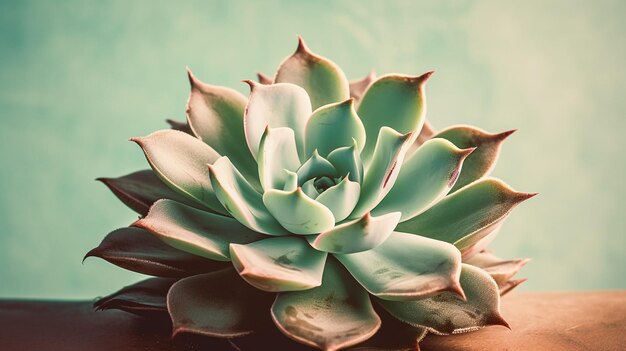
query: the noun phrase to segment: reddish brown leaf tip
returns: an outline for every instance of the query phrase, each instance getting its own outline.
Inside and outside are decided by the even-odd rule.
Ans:
[[[261,84],[267,85],[272,84],[273,79],[266,75],[260,72],[258,72],[256,73],[258,81]]]
[[[498,141],[502,141],[504,140],[517,131],[517,129],[512,129],[510,130],[509,130],[499,133],[493,135],[493,139],[497,140]]]
[[[488,323],[492,325],[498,325],[503,326],[509,329],[510,330],[512,330],[510,325],[504,318],[504,317],[499,314],[494,314],[489,318]]]
[[[539,194],[540,193],[517,193],[516,196],[520,202],[527,200]]]
[[[463,160],[466,158],[473,152],[478,148],[476,147],[469,147],[471,148],[462,149],[459,151],[460,159]]]
[[[435,72],[436,71],[431,71],[427,72],[418,77],[419,80],[423,83],[427,81]]]
[[[298,45],[295,54],[306,54],[310,53],[310,51],[307,46],[302,37],[303,36],[298,35]]]
[[[458,280],[451,280],[449,287],[445,290],[454,293],[461,297],[463,301],[467,301],[467,298]]]
[[[242,82],[248,84],[250,88],[250,89],[252,92],[259,83],[253,81],[248,79],[244,79],[246,80],[242,80]]]

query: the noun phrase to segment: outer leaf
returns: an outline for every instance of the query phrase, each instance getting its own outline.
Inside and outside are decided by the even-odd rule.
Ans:
[[[158,278],[150,278],[125,287],[114,293],[96,301],[93,306],[97,310],[101,310],[116,309],[135,314],[148,317],[167,317],[167,313],[166,296],[169,289],[178,279]]]
[[[186,333],[198,334],[213,337],[228,338],[237,337],[252,333],[256,329],[266,312],[272,296],[248,285],[239,277],[233,269],[230,268],[216,272],[199,275],[183,279],[173,285],[167,296],[167,303],[173,326],[173,334]]]
[[[274,81],[278,83],[283,82],[295,84],[304,88],[310,96],[313,108],[317,108],[324,105],[345,100],[349,98],[349,86],[347,78],[341,69],[333,62],[325,58],[312,53],[307,47],[300,36],[297,51],[282,62],[277,71]]]
[[[499,220],[475,233],[472,237],[468,237],[458,243],[459,247],[462,247],[462,257],[464,261],[471,258],[488,247],[493,241],[498,234],[507,217],[507,215]],[[481,239],[476,240],[477,238]]]
[[[282,332],[289,337],[302,343],[325,350],[331,351],[350,346],[366,340],[376,333],[380,326],[380,319],[373,310],[368,294],[335,262],[329,259],[324,272],[322,286],[304,291],[282,293],[278,295],[271,309],[272,317],[275,323]]]
[[[397,224],[400,218],[400,213],[395,212],[373,217],[368,213],[359,219],[341,224],[328,231],[320,233],[317,237],[307,237],[311,245],[316,249],[333,253],[348,254],[369,250],[376,247],[386,240],[393,231]]]
[[[241,223],[254,231],[270,235],[285,235],[287,233],[268,211],[263,203],[262,195],[258,193],[234,167],[227,157],[221,157],[213,166],[209,165],[210,178],[218,198],[221,203],[231,215]]]
[[[191,91],[187,104],[186,112],[189,125],[195,135],[209,145],[221,155],[229,157],[235,165],[246,177],[250,181],[256,183],[257,178],[256,163],[251,153],[247,149],[242,147],[246,141],[244,134],[243,121],[244,110],[247,100],[243,95],[233,89],[206,84],[195,77],[189,68],[187,70],[191,87]]]
[[[499,286],[505,286],[513,276],[518,273],[521,268],[531,260],[528,259],[503,260],[488,252],[484,251],[465,261],[465,263],[481,268],[488,273],[489,273]]]
[[[348,176],[349,180],[356,182],[361,183],[363,178],[363,167],[359,153],[357,149],[356,141],[354,141],[352,146],[339,148],[331,152],[328,156],[328,161],[332,163],[340,176]]]
[[[350,146],[356,141],[359,152],[364,148],[366,138],[364,126],[354,108],[354,99],[350,99],[343,102],[336,103],[323,106],[316,110],[309,119],[306,126],[306,138],[305,142],[307,155],[311,155],[315,149],[324,157],[334,150],[341,147]]]
[[[513,190],[503,182],[497,179],[490,178],[477,181],[445,198],[425,212],[414,218],[399,224],[397,230],[413,233],[455,244],[462,252],[490,233],[493,226],[508,215],[515,206],[537,194],[521,193]]]
[[[150,165],[161,180],[174,190],[215,212],[225,214],[226,212],[217,199],[206,171],[206,165],[215,162],[219,156],[216,151],[202,141],[182,132],[171,130],[163,130],[152,133],[148,136],[139,138],[130,138],[142,148]]]
[[[401,222],[409,219],[425,211],[445,196],[455,183],[461,169],[464,160],[474,149],[461,150],[445,139],[431,139],[421,147],[403,163],[398,176],[392,188],[382,201],[372,212],[376,214],[380,214],[397,211],[402,213]]]
[[[335,222],[332,212],[325,206],[307,196],[300,187],[292,192],[277,190],[270,190],[265,192],[263,196],[263,201],[268,210],[281,225],[290,232],[296,234],[313,234],[325,231],[333,227]]]
[[[509,326],[500,314],[500,300],[497,285],[489,275],[480,269],[469,265],[463,265],[460,281],[466,297],[466,301],[454,293],[445,292],[431,298],[413,301],[401,302],[378,300],[381,305],[394,316],[400,320],[417,327],[425,327],[437,334],[452,334],[473,331],[485,326],[494,325]]]
[[[493,168],[497,160],[502,142],[516,130],[511,130],[496,134],[492,134],[471,126],[465,126],[461,125],[448,128],[436,134],[434,138],[443,138],[449,140],[460,148],[477,148],[467,159],[457,182],[451,192],[453,192],[470,183],[488,174]]]
[[[352,212],[358,201],[360,194],[360,187],[359,183],[351,181],[347,178],[344,178],[341,182],[329,188],[325,191],[315,198],[315,200],[330,209],[334,216],[335,222],[339,222],[345,219]]]
[[[410,143],[412,134],[410,133],[403,135],[398,133],[391,128],[383,127],[380,131],[378,139],[370,165],[366,170],[363,182],[361,188],[361,196],[350,218],[357,218],[362,216],[378,205],[393,187],[399,173],[407,148],[406,146]]]
[[[117,178],[96,178],[107,186],[116,196],[119,199],[131,209],[144,216],[147,214],[150,207],[154,202],[160,199],[172,199],[182,203],[194,206],[198,206],[197,202],[182,196],[168,187],[156,176],[152,170],[142,170]]]
[[[349,82],[350,97],[354,98],[357,102],[359,101],[370,84],[374,82],[376,78],[374,70],[372,70],[368,75],[360,79],[355,80]]]
[[[230,251],[234,266],[244,280],[259,289],[272,292],[304,290],[319,286],[322,280],[322,275],[327,254],[311,249],[302,238],[290,237],[280,237],[267,239],[246,245],[231,244]]]
[[[285,171],[295,172],[300,166],[300,162],[295,141],[293,130],[284,127],[272,129],[268,127],[265,132],[261,140],[258,158],[258,173],[263,189],[280,189],[284,186],[287,179],[287,174]]]
[[[257,78],[258,82],[262,84],[267,85],[273,84],[273,78],[270,77],[261,72],[257,72]]]
[[[188,134],[193,135],[193,133],[189,125],[186,121],[184,122],[177,121],[172,119],[166,119],[166,122],[170,125],[171,129],[180,131]]]
[[[87,253],[85,257],[98,257],[125,269],[149,275],[164,277],[181,277],[215,270],[227,267],[225,263],[209,260],[175,249],[164,243],[145,230],[131,227],[118,229],[108,234],[103,240],[100,245]]]
[[[327,160],[319,155],[316,149],[309,159],[305,163],[301,165],[297,172],[300,186],[301,185],[308,181],[317,177],[325,176],[332,178],[339,176],[339,175],[335,167]]]
[[[336,254],[337,259],[344,265],[362,286],[372,294],[383,299],[403,301],[413,300],[428,297],[443,291],[452,291],[462,296],[463,293],[458,283],[461,267],[461,254],[451,245],[440,241],[405,233],[394,232],[380,245],[368,251],[346,255]]]
[[[511,291],[523,283],[528,280],[525,278],[521,278],[523,279],[511,280],[507,281],[507,282],[500,286],[499,285],[500,291],[500,296],[503,296]]]
[[[196,255],[219,261],[230,261],[229,248],[229,243],[238,243],[245,244],[262,239],[264,235],[250,230],[233,218],[213,214],[184,205],[171,200],[159,200],[152,207],[146,217],[137,221],[132,225],[148,230],[170,246]]]
[[[412,77],[396,75],[389,75],[381,77],[369,86],[362,99],[358,109],[358,114],[363,122],[367,136],[367,142],[361,156],[367,162],[371,157],[376,146],[374,142],[381,128],[387,126],[401,133],[419,132],[423,125],[426,112],[425,83],[433,72],[429,72],[417,77]]]
[[[245,80],[250,85],[251,91],[244,115],[244,128],[247,144],[253,156],[257,159],[261,138],[267,126],[273,128],[286,127],[291,128],[294,132],[300,156],[304,156],[304,132],[306,123],[312,111],[310,99],[305,90],[298,86],[287,83],[281,83],[269,85],[264,85]]]

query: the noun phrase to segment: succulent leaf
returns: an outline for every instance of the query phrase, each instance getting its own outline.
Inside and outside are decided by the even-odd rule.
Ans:
[[[107,186],[114,194],[119,199],[130,208],[141,215],[146,216],[150,207],[154,202],[160,199],[172,199],[185,204],[198,207],[198,203],[185,197],[174,191],[166,185],[156,176],[152,169],[134,172],[118,178],[106,178],[102,177],[96,179]]]
[[[312,199],[303,192],[300,187],[294,191],[270,190],[266,191],[263,195],[263,201],[268,210],[281,225],[290,232],[296,234],[313,234],[322,232],[328,230],[334,226],[335,220],[332,211],[320,203]]]
[[[299,184],[303,184],[311,179],[324,176],[333,178],[340,175],[335,167],[326,159],[319,155],[319,153],[315,149],[312,154],[306,162],[300,166],[300,167],[297,171],[298,178],[299,180]]]
[[[294,131],[299,156],[304,159],[304,132],[306,123],[312,112],[310,99],[305,90],[295,84],[283,83],[268,85],[259,84],[248,80],[247,82],[252,89],[244,113],[244,128],[247,145],[256,160],[258,155],[261,139],[267,127],[274,128],[287,127]]]
[[[149,232],[140,228],[128,227],[114,230],[103,239],[99,246],[91,250],[86,254],[85,259],[89,257],[98,257],[125,269],[148,275],[163,277],[180,277],[217,270],[229,266],[225,263],[210,260],[178,250],[164,243]]]
[[[191,90],[186,111],[188,122],[194,134],[210,146],[221,155],[229,157],[238,170],[253,184],[258,183],[256,162],[248,149],[240,147],[246,143],[243,124],[243,114],[247,101],[246,97],[233,89],[206,84],[195,77],[189,69],[187,69]]]
[[[262,290],[272,292],[305,290],[315,287],[321,284],[327,254],[313,249],[301,238],[293,237],[280,237],[266,239],[245,245],[231,244],[230,249],[233,264],[242,278],[255,287]]]
[[[258,290],[244,282],[231,267],[220,271],[198,275],[180,280],[171,287],[167,296],[167,303],[173,326],[173,336],[182,333],[189,333],[221,338],[232,338],[249,334],[254,331],[271,303],[272,295]]]
[[[247,181],[232,164],[227,157],[222,157],[212,165],[209,165],[210,180],[215,190],[215,193],[220,202],[229,213],[242,224],[254,231],[270,235],[285,235],[289,233],[285,230],[268,211],[263,202],[262,195],[257,192]]]
[[[399,222],[400,216],[400,212],[393,212],[374,217],[367,213],[362,218],[340,224],[330,230],[323,232],[316,236],[309,236],[307,239],[311,245],[318,250],[334,253],[345,254],[349,254],[369,250],[379,245],[387,239]]]
[[[170,126],[171,129],[183,132],[187,134],[194,135],[187,121],[183,122],[178,121],[171,119],[166,119],[166,121]]]
[[[159,200],[152,207],[146,217],[138,220],[133,225],[147,230],[169,245],[180,250],[199,256],[218,261],[230,261],[229,243],[245,244],[259,240],[265,236],[246,227],[233,218],[213,214],[184,205],[171,200]]]
[[[96,310],[103,310],[116,309],[146,317],[168,318],[167,311],[166,296],[169,289],[177,280],[169,278],[150,278],[128,286],[127,286],[112,294],[97,300],[93,306]]]
[[[365,127],[367,137],[367,141],[361,156],[367,164],[373,153],[376,145],[375,141],[380,129],[384,127],[389,127],[401,133],[415,132],[416,138],[423,124],[426,111],[425,82],[433,72],[429,72],[417,77],[394,75],[389,75],[381,77],[371,84],[363,96],[357,111]]]
[[[383,127],[380,131],[372,159],[366,170],[361,188],[361,196],[350,218],[357,218],[362,216],[378,205],[393,186],[400,171],[404,156],[407,150],[407,145],[411,139],[412,134],[408,133],[403,135],[388,127]]]
[[[363,175],[364,171],[359,152],[358,153],[356,142],[355,140],[352,145],[348,147],[342,147],[335,150],[330,153],[327,158],[335,168],[340,175],[348,175],[349,180],[360,183],[362,183]]]
[[[477,148],[466,160],[462,171],[456,184],[450,192],[454,192],[466,185],[484,176],[488,175],[495,165],[500,151],[501,145],[505,139],[516,130],[511,130],[496,134],[488,133],[475,127],[469,126],[454,126],[441,131],[434,136],[436,138],[443,138],[450,141],[460,148]]]
[[[273,84],[273,78],[272,78],[265,74],[261,72],[257,72],[257,79],[260,84],[268,85]]]
[[[351,346],[369,338],[380,328],[380,319],[375,312],[372,306],[368,295],[349,275],[345,270],[333,260],[329,260],[324,271],[322,285],[318,287],[303,291],[279,293],[271,309],[272,317],[275,323],[282,332],[289,337],[299,342],[325,350],[332,351]]]
[[[500,286],[499,285],[500,291],[500,296],[504,296],[506,294],[510,292],[518,286],[528,280],[525,278],[521,278],[523,279],[511,280],[507,281],[507,282]]]
[[[463,262],[481,268],[489,274],[496,282],[499,286],[503,286],[508,283],[511,278],[520,271],[523,266],[531,260],[527,259],[521,259],[507,260],[501,259],[489,252],[484,251]]]
[[[341,182],[327,189],[316,197],[315,200],[328,208],[333,214],[336,222],[343,221],[352,212],[358,201],[360,194],[360,184],[349,180],[348,178],[344,178]]]
[[[397,178],[391,190],[371,213],[378,214],[398,211],[402,213],[401,222],[412,218],[428,209],[444,197],[453,186],[460,172],[464,160],[474,149],[461,150],[445,139],[430,139],[404,162]]]
[[[368,251],[350,254],[335,254],[335,256],[367,291],[380,298],[389,300],[406,301],[428,297],[443,291],[452,291],[458,294],[462,295],[458,281],[461,268],[461,255],[455,247],[447,243],[407,233],[393,232],[383,243]]]
[[[500,312],[500,299],[495,281],[485,272],[478,268],[464,264],[460,278],[460,282],[466,297],[465,300],[456,294],[449,292],[445,292],[430,298],[405,302],[389,301],[380,299],[376,300],[389,312],[395,317],[404,322],[417,327],[424,327],[435,334],[453,334],[472,331],[490,325],[500,325],[508,327]]]
[[[462,252],[490,233],[495,224],[510,214],[511,210],[520,203],[535,195],[517,192],[500,180],[493,178],[479,180],[448,196],[425,212],[409,220],[399,224],[397,230],[412,233],[455,244]]]
[[[357,103],[361,98],[371,83],[373,83],[376,79],[375,72],[372,70],[368,75],[360,79],[355,80],[349,82],[350,97],[354,98]]]
[[[298,49],[293,54],[282,62],[277,71],[274,80],[277,83],[290,83],[295,84],[305,89],[310,96],[312,105],[314,109],[327,104],[345,100],[349,98],[349,83],[343,71],[333,62],[325,58],[312,53],[308,48],[301,37],[299,37]]]
[[[300,162],[295,141],[294,131],[289,128],[284,127],[272,129],[268,127],[263,135],[261,140],[258,158],[258,172],[262,187],[266,190],[273,189],[280,189],[284,186],[288,176],[285,170],[295,172],[300,166]]]
[[[146,137],[132,138],[142,149],[150,165],[160,179],[174,190],[217,213],[223,214],[227,213],[218,200],[214,192],[210,181],[206,174],[206,166],[216,161],[220,156],[215,150],[197,138],[179,131],[169,130],[161,130],[153,133]]]
[[[307,123],[306,128],[306,135],[305,142],[307,155],[311,155],[315,149],[324,157],[337,148],[353,145],[355,139],[360,153],[365,145],[366,136],[364,127],[354,108],[354,99],[348,99],[348,100],[323,106],[314,111]]]

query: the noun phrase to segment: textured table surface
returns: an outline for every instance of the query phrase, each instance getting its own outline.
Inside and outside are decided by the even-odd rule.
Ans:
[[[429,335],[420,345],[422,351],[457,350],[569,350],[626,350],[626,291],[610,291],[612,292],[514,293],[504,298],[502,309],[504,315],[511,325],[512,331],[502,327],[486,328],[474,333],[449,336],[439,336]],[[75,302],[0,300],[0,349],[17,351],[129,350],[233,350],[227,342],[210,340],[205,338],[181,337],[171,340],[168,325],[117,311],[92,312],[91,302],[79,301]],[[258,350],[276,350],[270,345],[259,345]]]

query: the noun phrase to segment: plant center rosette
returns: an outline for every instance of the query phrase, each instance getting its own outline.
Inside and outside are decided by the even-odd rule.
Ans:
[[[500,296],[524,281],[512,278],[527,260],[501,260],[485,250],[514,206],[535,194],[517,192],[498,179],[486,177],[496,162],[501,143],[512,131],[494,134],[469,126],[455,126],[436,132],[426,121],[425,85],[432,72],[418,76],[388,75],[350,82],[336,64],[311,52],[301,39],[297,50],[280,65],[273,80],[259,74],[259,84],[251,81],[249,98],[229,88],[204,84],[189,71],[191,91],[187,107],[187,123],[169,121],[173,128],[133,139],[143,150],[151,168],[121,177],[101,179],[123,202],[142,216],[132,226],[113,231],[86,256],[96,256],[127,269],[154,276],[95,302],[98,309],[114,308],[145,315],[170,314],[174,333],[192,333],[231,340],[234,345],[249,336],[280,332],[298,343],[325,350],[349,348],[397,350],[414,349],[427,332],[449,334],[475,330],[490,325],[507,325],[499,310]]]

